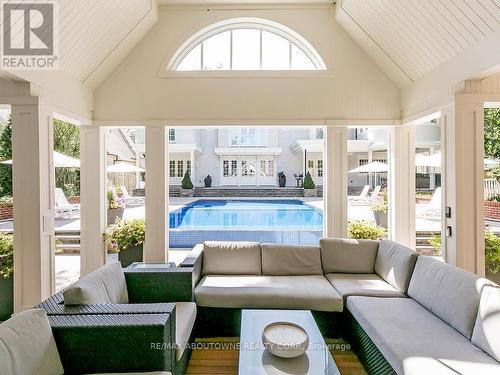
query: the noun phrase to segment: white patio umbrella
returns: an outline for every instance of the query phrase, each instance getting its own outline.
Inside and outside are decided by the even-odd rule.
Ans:
[[[145,172],[145,169],[138,167],[134,165],[122,162],[121,162],[114,164],[107,167],[107,169],[106,169],[108,173],[136,173]]]
[[[441,152],[439,151],[435,153],[430,155],[420,154],[416,154],[415,157],[415,164],[416,166],[427,167],[431,167],[440,168],[441,166]]]
[[[376,161],[357,167],[347,172],[350,173],[379,173],[388,172],[389,168],[387,164]]]
[[[484,166],[485,170],[488,170],[496,167],[500,165],[500,162],[496,160],[490,159],[484,159]]]
[[[58,152],[54,150],[54,167],[59,168],[80,168],[80,160],[77,159]],[[11,160],[1,161],[2,164],[9,164],[11,165],[13,161]]]

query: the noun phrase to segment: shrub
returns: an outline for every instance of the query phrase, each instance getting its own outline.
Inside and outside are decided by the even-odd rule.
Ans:
[[[107,242],[111,247],[113,249],[119,252],[131,247],[137,246],[143,244],[145,237],[145,221],[142,219],[137,219],[133,220],[119,220],[109,228],[105,236]]]
[[[494,195],[488,198],[487,200],[489,201],[496,202],[500,202],[500,195],[496,194],[498,195]]]
[[[315,184],[312,178],[310,173],[308,171],[304,179],[303,185],[304,189],[313,189],[315,188]]]
[[[370,206],[370,210],[373,212],[378,212],[387,213],[388,209],[388,205],[387,202],[383,201],[379,201],[375,203],[374,203]]]
[[[354,221],[352,222],[348,222],[348,238],[355,239],[367,239],[376,240],[382,238],[386,235],[386,229],[371,222],[367,221]]]
[[[181,185],[182,189],[193,189],[193,184],[191,180],[190,175],[188,171],[186,171],[183,178],[181,182]]]
[[[494,233],[486,229],[485,232],[485,265],[487,269],[493,273],[497,273],[500,269],[500,238]],[[429,242],[436,250],[440,256],[441,253],[441,235],[434,235]]]
[[[486,229],[485,234],[485,264],[487,269],[493,273],[497,273],[500,269],[500,238],[494,233]]]
[[[0,208],[12,207],[13,205],[13,198],[10,196],[5,196],[0,198]]]
[[[0,278],[8,279],[13,273],[13,236],[10,234],[0,233]]]

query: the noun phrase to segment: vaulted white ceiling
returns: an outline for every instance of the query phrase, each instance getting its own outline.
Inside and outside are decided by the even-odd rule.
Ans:
[[[413,82],[447,61],[500,31],[500,0],[372,0],[368,1],[358,0],[338,0],[337,5],[337,14],[339,21],[362,47],[379,62],[393,64],[399,71],[397,81],[402,82],[406,81]]]

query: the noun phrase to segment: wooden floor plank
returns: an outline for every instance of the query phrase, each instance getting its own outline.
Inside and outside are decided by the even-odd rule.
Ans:
[[[217,338],[212,341],[208,339],[203,340],[204,346],[193,350],[186,375],[237,375],[239,354],[238,350],[221,344],[221,349],[215,349],[215,343],[233,343],[238,341],[234,338]],[[341,374],[342,375],[366,375],[367,373],[355,353],[351,350],[340,350],[336,349],[331,351],[333,357]]]

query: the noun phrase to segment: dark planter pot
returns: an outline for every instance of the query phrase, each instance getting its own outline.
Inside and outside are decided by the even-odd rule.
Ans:
[[[204,184],[206,188],[210,188],[212,184],[212,178],[209,176],[207,176],[204,180]]]
[[[123,217],[124,209],[123,207],[119,208],[111,208],[113,209],[108,208],[107,215],[107,224],[110,225],[114,224],[116,220],[116,218],[120,218],[121,219]]]
[[[388,216],[387,212],[374,212],[374,214],[375,220],[377,225],[386,228],[388,228]]]
[[[282,188],[286,186],[286,178],[279,178],[278,183],[279,181],[279,187],[283,187]]]
[[[124,268],[135,262],[142,262],[143,260],[143,245],[140,245],[136,246],[130,247],[125,250],[120,251],[118,254],[118,258],[121,263],[122,267],[123,268]]]
[[[4,321],[10,318],[13,313],[13,278],[12,276],[6,279],[0,277],[0,321]]]
[[[496,284],[500,284],[500,271],[496,273],[494,273],[486,269],[486,278],[496,283]]]

